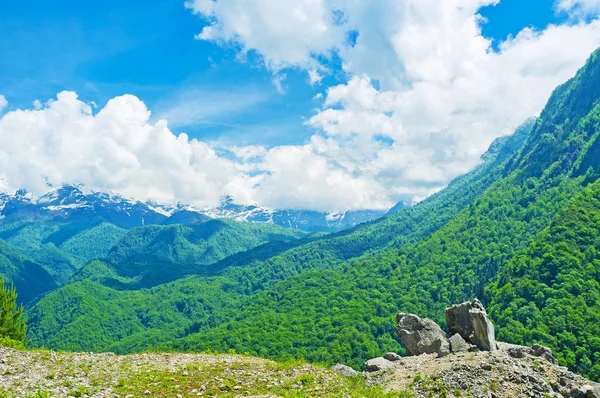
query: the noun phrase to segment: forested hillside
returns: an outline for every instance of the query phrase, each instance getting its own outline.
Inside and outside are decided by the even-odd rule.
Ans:
[[[29,337],[33,344],[65,349],[126,352],[145,349],[155,344],[187,336],[207,327],[220,325],[227,321],[259,293],[306,270],[315,269],[320,270],[340,268],[350,259],[389,248],[403,247],[428,235],[444,224],[502,176],[506,161],[522,147],[533,125],[533,121],[528,121],[512,136],[498,139],[485,156],[486,161],[474,171],[452,182],[449,187],[415,207],[405,209],[384,219],[361,225],[355,229],[321,237],[302,245],[298,241],[284,242],[275,241],[229,257],[214,264],[197,266],[193,264],[178,263],[175,270],[170,262],[146,262],[147,273],[144,280],[134,279],[126,272],[131,263],[118,265],[103,261],[94,261],[82,269],[68,285],[48,295],[28,311],[31,326]],[[187,253],[173,240],[137,240],[127,243],[130,238],[169,231],[181,231],[181,228],[150,227],[132,232],[110,254],[118,264],[122,257],[132,257],[134,253],[145,253],[148,258],[166,258],[176,253]],[[150,289],[134,290],[157,285],[156,280],[172,280],[182,270],[195,275]],[[150,250],[132,250],[150,244],[163,248],[157,252]],[[282,350],[279,354],[287,358],[291,355],[289,350]],[[94,337],[85,331],[93,324]],[[329,293],[336,295],[335,289]]]
[[[578,370],[596,380],[600,379],[600,255],[600,182],[596,182],[578,196],[556,220],[531,245],[514,256],[513,260],[504,267],[494,282],[486,288],[486,298],[490,305],[490,312],[499,329],[499,338],[516,343],[526,343],[538,342],[554,347],[561,362]]]
[[[43,217],[28,215],[29,216],[9,217],[0,222],[0,237],[21,253],[42,266],[61,283],[66,282],[75,272],[92,259],[105,257],[111,249],[124,235],[127,231],[100,219],[90,219],[84,218],[66,219]]]
[[[534,342],[538,337],[560,352],[562,363],[597,378],[598,346],[597,264],[593,265],[593,251],[587,247],[568,251],[568,237],[588,238],[587,245],[594,247],[598,219],[590,210],[577,224],[571,216],[569,202],[591,200],[593,190],[580,194],[588,183],[595,180],[600,159],[591,156],[598,146],[599,125],[598,100],[589,99],[600,92],[600,61],[597,52],[574,79],[557,89],[535,125],[526,147],[504,167],[507,177],[497,182],[433,235],[414,245],[386,250],[349,263],[340,270],[308,273],[287,281],[257,296],[231,321],[168,345],[178,349],[234,348],[268,356],[283,352],[317,361],[342,360],[359,367],[365,357],[394,348],[396,343],[391,340],[392,322],[390,315],[399,310],[426,314],[442,322],[443,308],[452,303],[482,295],[486,286],[499,272],[501,282],[516,264],[515,255],[549,234],[546,230],[555,218],[572,220],[575,224],[560,226],[566,236],[555,242],[560,250],[574,256],[583,249],[590,263],[580,265],[578,280],[573,281],[564,274],[575,274],[573,260],[555,263],[555,277],[540,281],[534,268],[518,267],[524,274],[518,295],[531,284],[541,308],[546,309],[545,316],[535,316],[535,311],[524,308],[515,322],[510,322],[510,310],[501,318],[498,310],[494,310],[501,323],[501,336],[517,342]],[[572,283],[580,287],[564,297],[563,306],[572,306],[573,324],[562,317],[555,320],[556,306],[543,298],[551,292],[539,293],[540,283],[561,286]],[[503,305],[515,310],[523,301],[517,297],[496,298],[494,281],[489,288],[495,305]],[[534,259],[533,252],[516,256]],[[584,289],[588,293],[574,301]],[[227,334],[235,326],[237,334]],[[555,248],[542,256],[551,256]]]
[[[61,349],[128,352],[153,348],[196,351],[233,349],[265,357],[298,358],[327,363],[342,362],[358,367],[367,359],[392,350],[402,350],[393,336],[393,315],[399,311],[422,314],[443,324],[444,307],[478,296],[490,305],[492,318],[498,325],[500,338],[517,343],[544,342],[554,348],[561,363],[595,379],[600,378],[600,315],[598,240],[600,225],[599,185],[600,165],[600,52],[596,52],[574,78],[557,88],[539,118],[528,122],[513,135],[494,142],[478,169],[452,182],[447,188],[416,206],[337,234],[313,237],[301,243],[291,236],[268,230],[265,236],[230,225],[237,233],[199,232],[196,226],[147,228],[130,232],[103,260],[90,263],[65,286],[45,296],[29,310],[31,343]]]
[[[38,295],[56,288],[58,286],[54,278],[41,266],[28,259],[19,252],[4,241],[0,239],[0,274],[4,275],[5,279],[13,283],[18,290],[19,294],[19,301],[27,303]]]

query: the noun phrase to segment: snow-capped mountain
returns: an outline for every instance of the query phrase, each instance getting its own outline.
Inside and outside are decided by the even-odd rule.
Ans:
[[[121,196],[98,192],[85,192],[80,186],[63,186],[49,192],[37,199],[24,190],[20,190],[13,194],[0,193],[0,218],[13,217],[33,217],[90,218],[101,218],[123,228],[129,228],[154,224],[185,224],[207,220],[211,218],[227,218],[245,222],[258,222],[271,223],[290,228],[294,228],[312,232],[333,232],[345,229],[383,216],[387,212],[372,210],[327,213],[312,211],[267,209],[253,205],[242,205],[234,203],[231,197],[223,198],[219,206],[212,208],[201,209],[182,204],[168,205],[149,202],[142,202],[125,198]]]

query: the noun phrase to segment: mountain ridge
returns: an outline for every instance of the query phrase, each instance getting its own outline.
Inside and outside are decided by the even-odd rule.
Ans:
[[[268,209],[253,205],[237,205],[229,195],[221,199],[219,206],[212,208],[200,208],[180,203],[164,204],[149,201],[144,202],[106,193],[92,191],[86,194],[84,186],[63,185],[35,199],[26,190],[18,190],[14,194],[0,193],[0,219],[8,217],[55,217],[59,218],[80,217],[100,217],[122,228],[128,229],[145,225],[184,224],[221,218],[231,219],[242,222],[255,222],[276,224],[291,229],[299,229],[308,232],[336,232],[386,215],[386,211],[374,210],[357,210],[338,212],[321,212],[304,210]]]

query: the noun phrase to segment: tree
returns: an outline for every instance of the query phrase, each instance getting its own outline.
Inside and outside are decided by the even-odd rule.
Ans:
[[[16,289],[13,284],[9,287],[5,286],[5,279],[3,275],[0,279],[0,345],[15,347],[24,347],[26,336],[26,323],[23,317],[23,305],[17,305],[17,294]]]

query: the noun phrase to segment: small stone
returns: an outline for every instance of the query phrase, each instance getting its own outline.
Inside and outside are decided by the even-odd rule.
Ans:
[[[529,351],[528,347],[523,347],[519,346],[517,347],[511,347],[507,349],[507,352],[510,357],[521,359],[519,358],[524,358]]]
[[[491,371],[492,369],[492,365],[490,364],[485,364],[485,363],[481,365],[481,369],[488,371]]]
[[[390,368],[393,364],[392,362],[382,357],[378,357],[367,361],[364,366],[364,370],[368,372],[371,372],[383,370]]]
[[[384,355],[384,358],[388,360],[393,362],[396,361],[400,361],[402,358],[399,354],[391,352],[388,352],[388,353]]]
[[[340,364],[336,364],[330,369],[333,371],[343,376],[350,377],[354,377],[358,375],[358,372],[346,365]]]
[[[532,355],[539,357],[541,357],[554,364],[558,364],[558,362],[555,357],[554,357],[550,348],[536,344],[534,344],[531,348],[532,352]]]
[[[586,395],[582,395],[586,398],[600,398],[600,386],[585,385],[581,387],[580,386],[580,391]]]
[[[470,347],[470,346],[458,333],[451,336],[449,340],[451,351],[455,353],[458,352],[462,352],[469,351]]]
[[[148,390],[144,391],[143,394],[144,396],[148,396],[151,395],[151,392]]]

